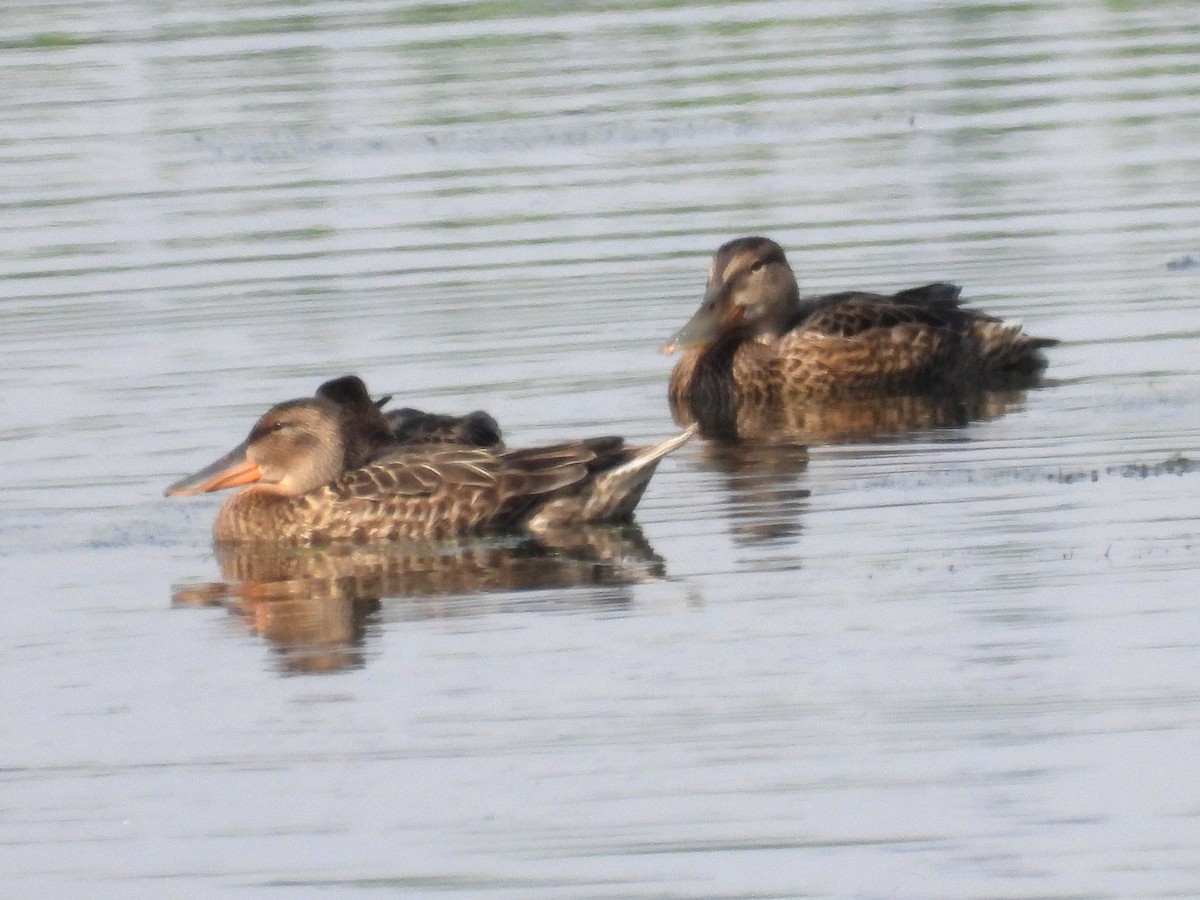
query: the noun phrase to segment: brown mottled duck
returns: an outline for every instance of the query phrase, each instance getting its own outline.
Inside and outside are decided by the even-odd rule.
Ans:
[[[960,304],[960,287],[939,282],[887,295],[855,291],[801,299],[796,279],[780,244],[763,237],[742,237],[723,244],[713,257],[701,307],[664,347],[663,352],[684,351],[669,380],[669,396],[678,419],[706,423],[732,423],[745,408],[778,409],[805,404],[941,393],[957,394],[1031,386],[1047,363],[1042,350],[1058,341],[1026,335],[1018,326]]]
[[[312,543],[446,538],[492,531],[525,530],[534,533],[590,522],[628,520],[661,459],[692,436],[693,428],[651,447],[629,447],[621,437],[588,438],[543,447],[499,452],[454,444],[401,446],[380,453],[368,463],[346,468],[346,419],[339,405],[323,396],[279,403],[259,419],[244,442],[208,466],[168,487],[167,495],[192,494],[241,487],[219,510],[213,534],[219,544],[263,542]]]

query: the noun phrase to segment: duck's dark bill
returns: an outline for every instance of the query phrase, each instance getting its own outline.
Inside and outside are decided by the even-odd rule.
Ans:
[[[719,334],[722,328],[734,327],[741,323],[744,313],[743,306],[728,306],[720,301],[720,297],[709,289],[700,307],[688,322],[663,345],[660,352],[669,355],[681,349],[710,342]]]
[[[696,344],[705,343],[712,339],[717,333],[717,319],[710,311],[702,308],[678,331],[659,349],[662,354],[669,355]]]
[[[660,348],[660,352],[665,355],[669,355],[698,343],[702,343],[710,339],[715,334],[716,330],[712,315],[702,308]]]
[[[246,457],[247,444],[243,443],[222,457],[192,475],[187,476],[172,484],[164,491],[164,495],[188,495],[214,491],[258,481],[262,478],[262,472],[256,463],[249,461]]]

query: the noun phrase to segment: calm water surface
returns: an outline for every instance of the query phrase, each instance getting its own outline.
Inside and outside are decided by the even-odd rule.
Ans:
[[[14,897],[280,896],[1122,898],[1200,895],[1200,652],[1198,494],[1200,490],[1200,8],[1189,2],[747,4],[237,3],[14,2],[1,10],[0,363],[3,367],[0,565],[6,595],[0,671],[7,709],[0,735],[0,876]],[[410,405],[492,411],[514,445],[609,431],[648,441],[671,433],[660,345],[698,303],[708,256],[722,240],[756,231],[782,241],[809,292],[956,280],[976,304],[1058,338],[1045,386],[966,426],[785,449],[722,448],[696,440],[665,462],[640,507],[637,527],[546,555],[510,539],[415,560],[396,549],[218,559],[207,537],[219,498],[166,501],[162,487],[237,442],[264,408],[350,370]]]

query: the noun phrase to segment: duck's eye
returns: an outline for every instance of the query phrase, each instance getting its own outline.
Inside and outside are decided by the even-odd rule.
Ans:
[[[749,271],[752,273],[760,271],[765,265],[765,260],[760,259],[757,260],[750,266]]]

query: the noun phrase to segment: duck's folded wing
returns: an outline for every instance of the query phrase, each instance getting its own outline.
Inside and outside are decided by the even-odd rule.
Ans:
[[[330,486],[341,498],[374,500],[390,497],[435,497],[441,495],[494,494],[498,499],[523,495],[534,496],[574,483],[587,475],[586,462],[592,458],[587,452],[566,453],[553,448],[520,452],[517,459],[510,459],[508,454],[496,454],[484,449],[448,445],[422,448],[418,451],[398,451],[387,455],[366,466],[345,473]]]
[[[938,329],[943,328],[962,330],[971,321],[989,317],[963,307],[959,303],[960,287],[946,283],[934,283],[901,291],[894,295],[884,295],[865,292],[846,292],[819,297],[809,301],[808,312],[798,324],[797,329],[837,337],[853,337],[874,329],[889,329],[901,325],[917,325]]]

